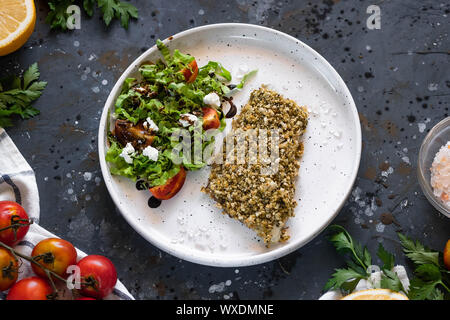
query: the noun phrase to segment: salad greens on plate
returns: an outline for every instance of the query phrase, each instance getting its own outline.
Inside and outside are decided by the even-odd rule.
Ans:
[[[211,61],[199,68],[194,57],[174,49],[172,54],[162,41],[157,40],[156,44],[163,58],[155,62],[145,62],[139,67],[140,79],[128,78],[123,83],[120,95],[116,99],[113,116],[114,126],[110,131],[108,139],[110,145],[106,155],[106,161],[110,163],[111,174],[124,176],[133,180],[143,180],[148,188],[171,184],[173,179],[186,170],[198,170],[206,165],[205,159],[191,161],[193,154],[185,154],[185,150],[175,149],[181,142],[173,138],[175,133],[181,130],[188,133],[192,141],[201,141],[202,153],[215,139],[208,134],[208,130],[213,129],[222,131],[225,126],[225,114],[222,106],[227,102],[233,105],[231,95],[242,87],[255,70],[246,75],[238,85],[231,85],[232,75],[220,62]],[[151,189],[155,197],[162,199],[156,195]]]

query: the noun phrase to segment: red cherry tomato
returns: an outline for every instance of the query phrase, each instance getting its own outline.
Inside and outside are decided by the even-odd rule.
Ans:
[[[39,242],[34,248],[31,255],[36,262],[54,272],[65,279],[70,275],[66,273],[67,268],[72,265],[76,265],[77,255],[76,249],[74,247],[71,243],[65,240],[56,238],[48,238]],[[47,276],[44,270],[35,264],[31,264],[32,268],[36,275],[46,278]]]
[[[198,75],[199,70],[197,65],[196,60],[192,60],[185,68],[184,67],[181,71],[187,83],[191,83],[195,81]]]
[[[82,280],[81,293],[85,296],[92,297],[98,299],[102,299],[111,293],[117,281],[117,272],[112,262],[106,257],[98,255],[89,255],[79,261],[77,264],[80,270],[81,282]]]
[[[17,281],[18,275],[18,261],[14,255],[8,250],[4,248],[0,248],[0,291],[4,291],[8,289]]]
[[[51,297],[52,293],[52,289],[48,282],[38,277],[29,277],[21,280],[14,284],[9,291],[7,296],[7,300],[47,300]]]
[[[175,196],[183,186],[186,179],[186,170],[182,166],[179,171],[176,175],[169,179],[167,181],[164,185],[156,186],[149,189],[155,198],[162,200],[167,200]]]
[[[218,129],[220,126],[220,120],[218,112],[213,108],[208,107],[204,107],[202,108],[203,116],[203,128],[205,131],[211,129]]]
[[[9,201],[0,201],[0,230],[5,229],[2,231],[0,231],[0,241],[4,243],[9,246],[13,246],[20,242],[25,236],[28,231],[29,227],[29,218],[26,212],[20,205],[15,202]],[[15,227],[9,228],[13,225],[17,225]]]
[[[75,299],[76,300],[96,300],[96,299],[89,297],[82,297]]]

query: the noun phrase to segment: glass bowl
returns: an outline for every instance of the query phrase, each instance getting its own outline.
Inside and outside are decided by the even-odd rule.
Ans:
[[[434,195],[430,180],[431,178],[431,171],[430,169],[434,158],[439,149],[449,141],[450,141],[450,117],[447,117],[432,128],[423,141],[419,151],[418,162],[418,180],[423,192],[431,204],[440,212],[447,217],[450,218],[450,210],[446,208],[439,198]]]

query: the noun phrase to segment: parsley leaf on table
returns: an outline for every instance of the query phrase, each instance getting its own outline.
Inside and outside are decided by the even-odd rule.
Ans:
[[[434,288],[434,289],[428,296],[430,300],[443,300],[445,299],[444,294],[440,289],[436,288]]]
[[[135,6],[125,1],[117,0],[83,0],[82,6],[88,16],[93,17],[94,11],[96,4],[102,13],[104,22],[108,27],[113,19],[119,19],[122,27],[128,29],[129,22],[130,18],[138,19],[138,11]],[[45,21],[50,25],[52,29],[56,29],[67,30],[67,20],[69,16],[66,9],[71,5],[82,1],[70,0],[52,0],[48,2],[50,11]]]
[[[392,269],[394,266],[394,262],[395,258],[394,258],[393,254],[392,254],[385,250],[385,249],[380,242],[379,247],[377,253],[377,255],[383,263],[382,269],[385,270],[392,270]]]
[[[336,269],[335,272],[326,284],[324,290],[340,289],[347,292],[353,291],[361,279],[367,279],[371,275],[366,271],[371,264],[372,259],[370,254],[366,247],[362,247],[359,243],[355,242],[349,233],[341,226],[337,225],[334,225],[329,228],[336,232],[329,237],[329,239],[340,254],[351,256],[347,263],[348,269]]]
[[[449,271],[445,269],[439,258],[439,252],[428,249],[418,241],[415,242],[411,239],[402,234],[398,233],[405,255],[412,260],[415,266],[414,277],[411,281],[410,289],[408,295],[410,299],[417,300],[441,300],[450,298],[450,286]]]
[[[389,289],[393,291],[397,292],[401,291],[406,292],[400,279],[396,272],[392,271],[394,267],[395,262],[395,258],[393,254],[389,253],[380,243],[378,248],[377,255],[383,263],[383,266],[381,267],[382,271],[380,282],[380,287],[385,289]]]
[[[49,24],[52,29],[56,29],[67,30],[67,19],[69,16],[66,11],[69,6],[73,4],[74,0],[54,0],[48,2],[50,10],[45,20],[45,22]]]
[[[335,269],[335,272],[325,285],[324,290],[326,291],[336,289],[341,289],[344,291],[350,292],[354,290],[356,286],[361,279],[366,279],[368,275],[364,275],[358,272],[351,268],[345,269]]]
[[[0,127],[8,127],[12,126],[12,118],[14,115],[18,115],[24,119],[27,119],[39,114],[39,110],[31,106],[32,102],[40,97],[48,82],[38,81],[40,75],[37,63],[33,63],[23,75],[22,79],[16,76],[10,76],[0,81]]]
[[[412,260],[416,264],[425,264],[429,263],[439,265],[439,253],[432,251],[425,247],[418,241],[415,242],[411,239],[407,237],[400,233],[398,233],[401,242],[406,256]]]
[[[342,227],[337,225],[334,225],[329,228],[338,232],[328,238],[334,245],[339,253],[344,254],[351,254],[352,263],[351,261],[352,266],[357,266],[362,267],[365,272],[371,264],[372,259],[370,253],[366,247],[362,247],[359,243],[354,241],[350,234]]]
[[[83,7],[86,12],[90,17],[92,16],[94,12],[94,8],[96,0],[83,0]]]
[[[131,4],[123,1],[111,0],[98,0],[98,5],[101,10],[103,14],[103,19],[106,25],[108,26],[113,18],[117,18],[120,19],[121,25],[126,29],[128,28],[128,24],[130,17],[134,18],[138,18],[138,12],[136,8]]]
[[[435,287],[441,282],[437,281],[426,281],[422,280],[419,278],[412,278],[410,286],[410,290],[408,294],[409,298],[413,300],[420,300],[431,299],[433,295],[434,292],[435,295],[436,290],[440,290]]]
[[[387,289],[389,289],[396,292],[400,292],[401,291],[406,292],[406,291],[400,279],[397,274],[393,270],[383,269],[381,276],[380,284],[380,288]]]

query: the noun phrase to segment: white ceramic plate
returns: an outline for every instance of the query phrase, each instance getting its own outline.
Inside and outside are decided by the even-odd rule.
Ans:
[[[296,216],[288,222],[290,238],[288,242],[266,248],[253,232],[238,222],[222,214],[211,199],[200,191],[201,186],[206,184],[209,173],[208,168],[195,172],[189,172],[183,188],[174,198],[163,202],[159,208],[153,210],[146,205],[151,193],[147,191],[137,191],[133,182],[125,178],[112,176],[105,161],[106,141],[106,124],[108,120],[108,112],[114,110],[114,104],[125,78],[137,75],[138,66],[145,60],[156,60],[161,56],[155,46],[144,53],[125,71],[113,88],[104,107],[99,130],[99,156],[104,180],[114,202],[130,225],[147,240],[164,251],[183,259],[200,264],[225,267],[254,265],[281,257],[301,247],[321,232],[338,213],[350,192],[358,171],[361,149],[361,131],[357,110],[350,93],[342,79],[326,60],[312,49],[297,39],[273,29],[247,24],[214,24],[187,30],[165,40],[170,50],[178,49],[195,57],[200,67],[210,60],[219,61],[234,74],[242,64],[251,69],[258,69],[258,74],[233,98],[238,108],[247,102],[250,92],[263,84],[269,84],[272,88],[301,105],[306,105],[310,111],[310,120],[304,139],[305,150],[296,187],[296,197],[298,204],[295,210]],[[228,119],[227,128],[232,126]]]

